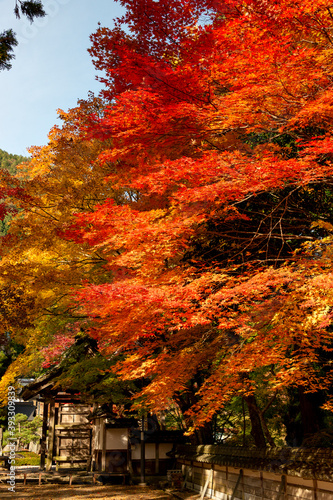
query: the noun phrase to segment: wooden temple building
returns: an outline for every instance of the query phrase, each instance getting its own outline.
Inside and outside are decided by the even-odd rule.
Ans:
[[[41,468],[49,471],[53,466],[60,467],[75,467],[92,471],[105,472],[109,474],[138,476],[147,475],[166,475],[167,470],[171,468],[174,460],[168,456],[175,444],[182,441],[182,433],[177,431],[161,431],[155,417],[147,417],[142,421],[134,419],[125,418],[107,405],[102,407],[82,401],[80,395],[67,388],[63,388],[57,379],[63,370],[61,363],[46,374],[33,381],[23,389],[21,396],[24,400],[38,402],[39,413],[43,420],[40,451],[41,455]]]
[[[53,370],[51,373],[38,379],[25,388],[22,394],[22,399],[38,401],[40,409],[40,414],[43,420],[40,451],[41,455],[41,468],[45,468],[49,471],[54,463],[58,467],[60,463],[90,468],[90,463],[92,455],[92,435],[93,427],[89,419],[89,415],[91,410],[90,406],[81,403],[79,398],[74,394],[54,387],[53,377],[57,374]]]

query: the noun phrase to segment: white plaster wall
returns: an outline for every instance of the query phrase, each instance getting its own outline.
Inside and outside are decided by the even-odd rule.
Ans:
[[[155,444],[153,443],[146,443],[145,446],[145,455],[146,459],[155,459]],[[132,459],[135,460],[140,460],[141,458],[141,447],[140,443],[139,443],[135,445],[135,449],[132,448]]]
[[[162,459],[168,459],[171,458],[167,456],[166,453],[171,451],[173,446],[172,443],[160,443],[159,448],[159,458]]]
[[[132,459],[135,460],[140,460],[141,456],[141,448],[140,444],[136,444],[132,446],[131,451]]]
[[[155,449],[155,443],[146,443],[145,448],[145,455],[146,459],[154,459],[156,458]]]
[[[167,452],[171,451],[172,447],[172,443],[160,443],[159,446],[159,459],[167,459],[171,458],[166,455]],[[156,458],[155,447],[155,443],[146,443],[145,448],[145,454],[147,459],[154,459]],[[132,459],[137,460],[141,459],[141,447],[140,443],[139,443],[135,445],[135,448],[132,448]]]
[[[128,429],[126,428],[123,428],[119,429],[107,429],[106,432],[106,448],[107,450],[118,449],[127,449],[128,445]]]

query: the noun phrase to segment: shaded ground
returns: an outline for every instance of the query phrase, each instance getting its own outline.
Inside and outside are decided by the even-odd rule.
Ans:
[[[0,496],[1,500],[9,499],[24,500],[57,500],[61,499],[72,500],[169,500],[175,497],[163,491],[148,487],[130,486],[107,485],[103,486],[81,485],[74,485],[70,487],[67,485],[44,485],[40,486],[36,485],[23,486],[19,484],[16,486],[15,493],[9,492],[7,485],[2,484],[0,487]]]

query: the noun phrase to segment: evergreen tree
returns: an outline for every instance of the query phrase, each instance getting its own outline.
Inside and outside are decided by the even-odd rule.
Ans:
[[[12,175],[16,173],[16,166],[23,162],[28,160],[28,158],[21,155],[11,154],[1,149],[0,150],[0,169],[4,169],[8,171]]]
[[[0,32],[0,70],[7,69],[11,69],[11,62],[15,57],[13,53],[14,48],[18,43],[15,34],[12,29],[8,29]],[[35,18],[40,17],[44,17],[46,14],[44,10],[42,2],[39,0],[16,0],[14,10],[15,15],[19,19],[21,15],[26,16],[32,23]]]

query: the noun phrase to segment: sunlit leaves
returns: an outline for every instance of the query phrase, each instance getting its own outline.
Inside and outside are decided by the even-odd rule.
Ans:
[[[102,355],[122,357],[113,369],[126,380],[149,379],[137,401],[160,411],[173,399],[188,398],[187,408],[192,427],[203,425],[234,396],[248,398],[257,391],[273,397],[279,389],[304,386],[313,391],[327,391],[331,380],[331,367],[326,355],[332,350],[331,330],[332,286],[331,266],[332,190],[331,28],[332,18],[329,2],[322,0],[302,3],[230,0],[226,2],[185,0],[177,2],[123,1],[127,11],[112,30],[100,27],[92,38],[92,53],[97,69],[104,70],[104,104],[94,100],[66,113],[60,112],[65,126],[51,130],[49,145],[35,150],[27,171],[22,169],[20,180],[25,184],[26,196],[19,199],[25,215],[16,218],[11,233],[20,243],[16,254],[10,241],[4,263],[10,276],[13,268],[23,270],[41,309],[52,306],[50,315],[85,321],[84,327],[98,342]],[[40,231],[45,219],[49,224],[47,232]],[[70,339],[69,321],[62,326]],[[255,375],[265,373],[265,381]]]
[[[329,266],[320,262],[322,254],[312,226],[317,208],[311,204],[311,184],[324,184],[332,176],[330,103],[331,83],[330,67],[331,53],[326,26],[332,22],[329,2],[305,2],[300,7],[289,1],[274,3],[249,0],[245,2],[196,2],[167,3],[161,2],[124,2],[127,10],[114,31],[101,27],[92,38],[96,68],[106,70],[105,95],[113,99],[102,118],[93,117],[86,128],[88,136],[104,139],[112,137],[113,147],[100,154],[99,162],[118,164],[108,177],[109,183],[138,193],[119,205],[108,202],[95,208],[94,213],[78,216],[76,224],[66,230],[66,237],[103,249],[114,278],[113,283],[87,287],[76,295],[84,312],[97,322],[91,334],[106,341],[107,353],[124,349],[129,357],[118,366],[123,377],[150,376],[152,381],[143,393],[160,408],[176,393],[183,391],[194,375],[204,370],[202,385],[196,394],[200,401],[190,414],[199,424],[212,417],[220,400],[220,406],[234,394],[246,394],[256,386],[248,387],[242,374],[273,366],[269,389],[306,383],[314,390],[325,386],[324,378],[315,380],[320,349],[330,349],[331,304]],[[306,208],[306,222],[302,223],[296,207],[298,201]],[[130,28],[131,35],[125,35],[125,26]],[[306,254],[312,244],[312,257]]]

